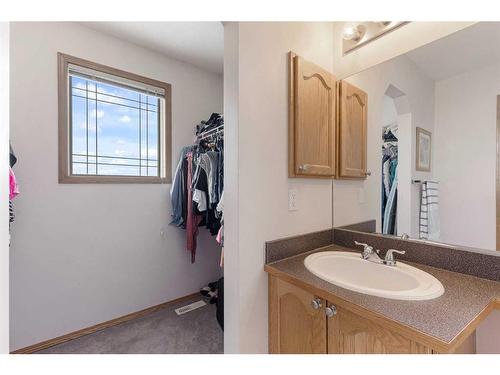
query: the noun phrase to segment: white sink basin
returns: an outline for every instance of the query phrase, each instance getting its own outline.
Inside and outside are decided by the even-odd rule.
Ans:
[[[402,300],[427,300],[436,298],[444,294],[444,288],[440,281],[428,273],[398,261],[396,266],[389,266],[362,259],[359,253],[328,251],[311,254],[304,261],[305,267],[315,275],[324,280],[346,289],[379,297]]]

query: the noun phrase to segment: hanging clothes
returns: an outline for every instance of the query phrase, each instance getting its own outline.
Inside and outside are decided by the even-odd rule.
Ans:
[[[398,140],[396,136],[398,128],[396,123],[384,127],[382,137],[383,142],[382,147],[382,184],[381,207],[382,229],[382,234],[397,234],[397,178],[398,156]]]
[[[222,193],[218,204],[216,210],[219,213],[221,222],[221,228],[220,228],[216,238],[217,242],[219,243],[222,248],[221,253],[220,263],[220,267],[223,267],[224,261],[224,208],[224,194]]]
[[[200,140],[197,144],[184,147],[181,152],[170,191],[172,210],[172,219],[170,224],[186,229],[186,248],[191,254],[191,262],[195,262],[197,247],[197,237],[200,227],[206,227],[212,235],[221,238],[222,214],[217,208],[223,195],[223,128],[223,117],[218,114],[213,114],[209,120],[198,125],[197,135]],[[210,131],[209,135],[205,135],[199,130]]]
[[[219,200],[217,189],[218,178],[216,177],[219,172],[218,169],[219,168],[218,161],[220,152],[212,151],[207,151],[206,156],[208,158],[210,166],[210,171],[208,180],[209,186],[208,185],[209,191],[209,200],[210,204],[216,204]]]
[[[10,223],[14,222],[15,218],[14,210],[12,201],[19,193],[19,187],[14,172],[12,168],[17,162],[17,158],[14,152],[11,144],[9,144],[9,202],[9,232],[10,230]]]
[[[185,217],[183,214],[183,208],[186,204],[185,192],[186,186],[187,163],[186,158],[187,153],[193,151],[194,146],[187,146],[182,149],[177,167],[176,168],[170,192],[172,208],[172,220],[170,224],[178,226],[185,226]]]
[[[394,180],[392,183],[391,189],[388,198],[384,213],[383,220],[383,234],[396,234],[396,218],[397,196],[397,171],[396,171]]]
[[[16,178],[13,171],[11,167],[9,167],[9,200],[13,200],[19,193],[19,190]]]
[[[16,164],[17,160],[17,158],[14,152],[11,144],[9,144],[10,151],[9,154],[10,163],[10,167],[12,167]]]
[[[193,202],[192,197],[193,189],[191,188],[192,180],[193,158],[193,153],[188,151],[187,156],[187,210],[186,212],[187,216],[186,221],[187,243],[187,249],[191,254],[191,262],[194,263],[195,259],[197,244],[198,226],[202,219],[202,216],[196,213],[193,208]]]

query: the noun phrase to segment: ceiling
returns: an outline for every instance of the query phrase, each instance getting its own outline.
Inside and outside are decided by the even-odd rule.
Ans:
[[[223,73],[223,61],[224,43],[222,23],[218,22],[83,22],[85,26],[158,52],[173,58],[193,65],[205,70],[219,74]],[[458,74],[492,64],[500,61],[500,22],[480,22],[472,26],[410,52],[406,54],[418,67],[432,79],[436,81],[448,78]]]
[[[221,22],[82,22],[85,26],[158,52],[180,61],[186,62],[208,71],[220,74],[223,72],[223,53],[224,49],[223,26]]]
[[[481,22],[405,54],[418,66],[418,67],[432,79],[436,81],[442,80],[470,70],[476,69],[496,63],[500,62],[500,22]]]

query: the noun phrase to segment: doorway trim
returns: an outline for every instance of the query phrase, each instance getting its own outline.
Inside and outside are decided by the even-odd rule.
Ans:
[[[496,110],[497,116],[496,127],[497,131],[496,138],[496,250],[498,251],[500,248],[500,95],[497,95],[497,112]]]

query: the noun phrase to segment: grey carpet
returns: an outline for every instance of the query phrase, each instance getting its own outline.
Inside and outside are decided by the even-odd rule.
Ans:
[[[200,308],[180,316],[175,313],[174,309],[203,298],[201,296],[190,301],[180,303],[137,319],[90,334],[44,350],[37,353],[42,354],[172,354],[223,354],[223,332],[217,322],[215,314],[216,310],[215,305],[208,305]]]

